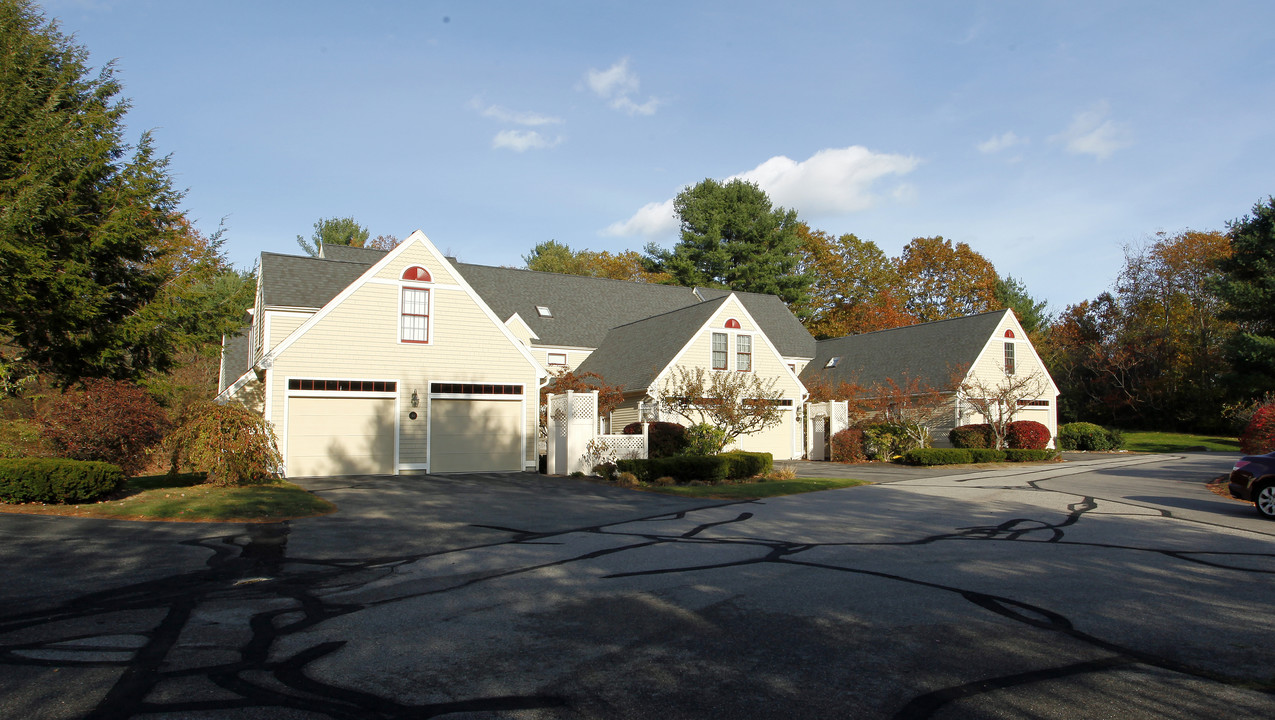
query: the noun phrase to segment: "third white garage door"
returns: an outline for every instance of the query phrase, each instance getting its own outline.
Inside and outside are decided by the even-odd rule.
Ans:
[[[521,395],[508,399],[432,399],[431,405],[429,450],[430,454],[429,471],[433,473],[466,472],[502,472],[523,470],[523,406]]]

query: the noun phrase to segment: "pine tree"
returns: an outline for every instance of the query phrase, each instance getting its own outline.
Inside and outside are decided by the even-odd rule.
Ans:
[[[110,64],[91,75],[87,50],[71,42],[27,0],[0,0],[0,376],[40,370],[64,385],[83,377],[129,378],[165,364],[170,354],[147,333],[137,312],[158,295],[169,276],[160,261],[182,231],[179,192],[172,188],[165,157],[157,156],[148,133],[133,147],[121,138],[128,102],[117,97],[121,89]]]

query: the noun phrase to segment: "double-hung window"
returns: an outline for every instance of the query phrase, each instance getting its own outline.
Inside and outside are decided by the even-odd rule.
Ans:
[[[1015,374],[1015,359],[1014,342],[1004,342],[1004,366],[1006,375],[1011,375]]]
[[[736,370],[742,372],[752,372],[752,344],[750,335],[738,335],[736,339]]]
[[[405,287],[402,291],[401,326],[401,338],[403,342],[428,343],[430,335],[429,298],[429,290]]]
[[[728,369],[728,351],[729,339],[727,333],[712,333],[712,369],[717,370],[724,370]]]

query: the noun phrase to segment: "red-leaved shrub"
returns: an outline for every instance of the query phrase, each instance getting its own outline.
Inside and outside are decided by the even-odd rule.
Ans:
[[[867,459],[864,442],[864,431],[859,428],[848,428],[835,433],[830,440],[832,461],[845,463],[856,462],[863,462]]]
[[[1010,422],[1006,429],[1006,447],[1013,449],[1045,449],[1051,438],[1051,434],[1047,426],[1036,421],[1025,420]]]
[[[1263,454],[1275,451],[1275,401],[1261,406],[1255,411],[1240,437],[1241,450],[1246,454]]]
[[[145,467],[147,450],[158,444],[163,437],[168,424],[167,414],[146,391],[132,383],[106,380],[89,380],[83,389],[70,389],[48,399],[39,410],[38,419],[42,433],[59,456],[73,460],[103,461],[116,465],[127,475],[135,475]]]
[[[686,428],[678,423],[666,422],[651,422],[648,429],[649,457],[654,458],[668,457],[678,454],[687,447]],[[642,430],[640,421],[625,426],[622,431],[625,434],[641,434]]]

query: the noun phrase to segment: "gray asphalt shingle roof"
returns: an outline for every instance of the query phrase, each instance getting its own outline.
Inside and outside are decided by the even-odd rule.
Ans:
[[[982,314],[844,337],[818,341],[814,360],[801,372],[800,379],[806,384],[821,381],[834,385],[844,382],[857,383],[865,387],[881,384],[892,378],[897,384],[913,378],[936,389],[950,390],[954,387],[953,376],[966,370],[973,363],[999,325],[1007,310],[999,310]],[[840,358],[834,368],[824,367],[832,357]]]
[[[363,263],[369,265],[374,264],[387,254],[386,250],[330,244],[324,243],[320,249],[320,257],[325,259]]]
[[[696,333],[725,302],[729,295],[610,329],[595,351],[579,365],[577,372],[596,372],[609,384],[622,386],[624,393],[648,389],[656,377],[694,337]]]
[[[457,263],[458,270],[502,321],[517,313],[537,335],[541,345],[599,348],[612,328],[728,296],[733,291],[701,288],[697,291],[691,288]],[[778,297],[768,295],[734,292],[782,355],[792,357],[811,357],[814,352],[814,340]],[[548,307],[553,317],[539,317],[537,306]]]
[[[318,308],[323,306],[365,272],[372,263],[364,262],[353,262],[262,252],[259,273],[264,306]]]
[[[223,344],[219,393],[224,390],[247,371],[251,366],[249,355],[249,327],[246,326],[234,334],[228,334],[223,337]]]

